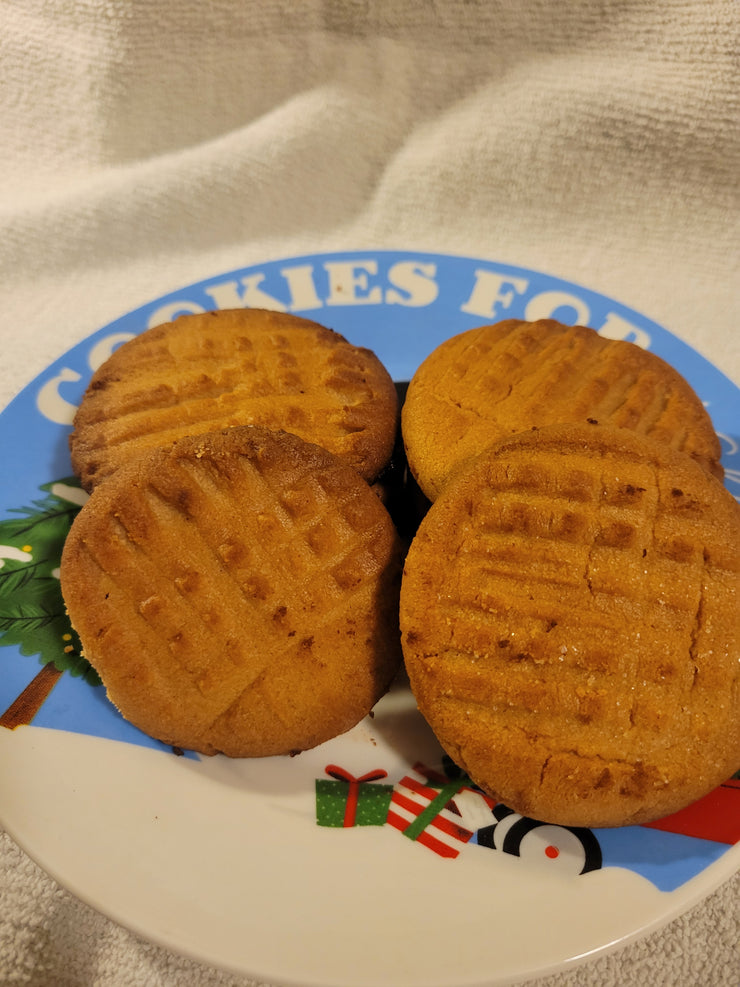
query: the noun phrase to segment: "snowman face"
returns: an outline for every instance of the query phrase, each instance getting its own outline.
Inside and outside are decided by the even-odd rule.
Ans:
[[[519,843],[519,857],[545,864],[551,869],[557,869],[560,873],[582,874],[586,868],[588,854],[583,842],[576,833],[561,826],[547,824],[532,828],[523,835]]]
[[[551,869],[557,868],[558,872],[577,875],[600,868],[602,856],[598,841],[591,830],[579,828],[571,828],[539,822],[514,812],[506,807],[499,804],[493,808],[493,814],[498,822],[478,830],[476,839],[479,844],[511,854]]]

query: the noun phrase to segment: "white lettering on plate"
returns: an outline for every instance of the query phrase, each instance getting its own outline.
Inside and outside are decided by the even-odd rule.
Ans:
[[[108,336],[93,346],[88,357],[88,364],[94,373],[110,356],[118,345],[128,341],[134,338],[135,333],[116,333]]]
[[[609,339],[630,341],[643,348],[649,348],[652,342],[650,334],[614,313],[609,313],[604,323],[598,330],[599,334]]]
[[[397,263],[389,269],[388,280],[394,287],[388,288],[385,295],[386,304],[397,304],[410,307],[423,307],[432,304],[438,296],[439,287],[435,279],[437,269],[435,264],[410,261]]]
[[[63,367],[60,372],[44,384],[40,389],[37,395],[36,402],[39,412],[47,419],[57,424],[66,425],[72,424],[77,406],[65,400],[58,391],[61,384],[71,382],[78,382],[81,378],[81,374],[69,368]]]
[[[558,308],[565,307],[573,308],[576,312],[576,324],[587,326],[590,318],[590,309],[583,300],[572,294],[560,291],[553,290],[540,293],[532,298],[528,303],[525,310],[525,320],[530,321],[536,321],[542,319],[550,319]]]
[[[287,282],[290,292],[291,299],[290,306],[291,310],[310,310],[323,307],[323,303],[317,292],[313,276],[313,265],[302,265],[290,268],[283,268],[280,272]]]
[[[325,262],[324,266],[329,278],[329,294],[326,300],[327,305],[353,305],[382,304],[382,287],[370,284],[369,275],[377,275],[378,264],[375,260]]]
[[[476,280],[469,298],[461,307],[461,311],[488,319],[494,319],[499,313],[499,309],[508,309],[517,294],[524,294],[529,286],[528,279],[499,274],[490,270],[480,269],[475,271]]]

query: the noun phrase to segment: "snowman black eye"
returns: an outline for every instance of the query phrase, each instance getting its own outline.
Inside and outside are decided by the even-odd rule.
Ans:
[[[493,849],[495,848],[494,835],[496,825],[495,823],[478,829],[476,833],[476,838],[479,845]]]

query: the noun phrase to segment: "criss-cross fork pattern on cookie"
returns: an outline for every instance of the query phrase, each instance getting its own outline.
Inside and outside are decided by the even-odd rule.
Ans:
[[[391,456],[398,404],[392,380],[374,355],[318,324],[278,313],[243,310],[188,316],[148,331],[117,350],[94,377],[78,413],[71,442],[73,462],[88,489],[143,452],[187,435],[247,424],[287,430],[332,451],[352,464],[368,480],[375,478]]]
[[[544,431],[510,439],[474,466],[434,504],[408,556],[402,594],[402,626],[411,680],[423,711],[465,763],[467,741],[524,774],[514,785],[523,803],[522,784],[546,785],[548,770],[560,770],[559,755],[594,762],[587,781],[616,791],[635,782],[618,779],[620,768],[641,765],[641,786],[660,788],[668,783],[678,747],[688,748],[681,770],[713,771],[724,734],[738,736],[737,506],[716,481],[689,461],[687,473],[671,473],[660,460],[629,439],[611,445],[619,430],[591,428],[584,426],[579,441],[565,442],[561,432],[549,442]]]
[[[548,319],[535,323],[508,321],[468,331],[446,341],[426,360],[411,383],[404,410],[404,433],[410,460],[426,493],[433,499],[456,468],[491,443],[535,425],[592,421],[630,429],[691,455],[721,476],[719,444],[708,414],[685,380],[655,355],[629,343],[607,339],[586,327],[566,326]]]
[[[370,694],[386,686],[394,650],[386,644],[388,612],[393,610],[393,566],[397,549],[389,517],[362,479],[318,449],[306,456],[284,456],[282,446],[304,446],[290,435],[239,451],[235,434],[246,429],[226,432],[235,440],[227,456],[187,439],[143,469],[134,484],[119,484],[112,495],[101,485],[91,497],[105,500],[105,511],[87,519],[74,537],[76,578],[83,572],[85,585],[99,587],[100,598],[89,601],[96,623],[75,608],[83,642],[114,700],[126,715],[130,706],[147,709],[147,731],[156,733],[156,722],[186,720],[193,737],[217,747],[223,722],[251,703],[289,733],[299,714],[294,705],[304,679],[348,676],[352,655],[365,655],[354,671],[368,682],[359,691],[371,706]],[[68,579],[70,605],[76,599]],[[326,642],[338,644],[333,655]]]

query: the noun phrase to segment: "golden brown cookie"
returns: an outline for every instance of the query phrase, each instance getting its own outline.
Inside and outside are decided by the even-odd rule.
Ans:
[[[658,356],[629,342],[610,340],[583,326],[568,327],[550,319],[533,322],[508,320],[455,335],[438,346],[418,368],[409,386],[402,414],[402,429],[410,467],[426,496],[433,502],[447,480],[470,458],[495,441],[537,425],[591,421],[631,429],[687,453],[721,478],[720,444],[705,408],[684,378]]]
[[[517,434],[494,445],[451,482],[429,510],[408,552],[402,584],[400,617],[406,669],[420,709],[449,755],[486,791],[521,814],[552,823],[574,826],[613,826],[643,822],[670,814],[714,789],[740,768],[740,506],[717,479],[688,457],[623,428],[565,424]]]
[[[331,451],[356,468],[365,479],[372,482],[388,463],[392,452],[398,417],[398,402],[395,387],[386,369],[371,351],[350,344],[344,337],[314,322],[287,314],[255,309],[237,309],[185,316],[147,331],[119,347],[95,373],[76,415],[70,445],[73,467],[87,490],[143,452],[185,436],[242,424],[256,424],[292,432]]]
[[[178,747],[245,757],[295,752],[314,746],[355,726],[387,689],[401,658],[398,624],[399,543],[386,509],[357,472],[325,450],[293,435],[246,425],[179,440],[166,449],[155,450],[122,467],[96,488],[76,519],[64,547],[61,569],[62,594],[88,660],[98,670],[111,700],[126,718],[151,736]]]

